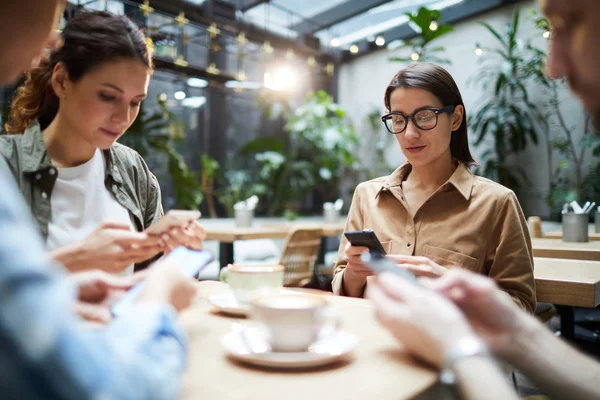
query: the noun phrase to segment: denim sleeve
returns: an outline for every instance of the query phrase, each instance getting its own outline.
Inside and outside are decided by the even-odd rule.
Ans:
[[[61,269],[48,263],[40,237],[14,183],[9,177],[3,160],[0,160],[0,392],[11,398],[28,399],[169,399],[178,397],[181,375],[185,366],[186,341],[177,321],[176,311],[170,306],[150,303],[137,304],[106,328],[91,328],[79,320],[71,311],[75,288],[70,286]]]

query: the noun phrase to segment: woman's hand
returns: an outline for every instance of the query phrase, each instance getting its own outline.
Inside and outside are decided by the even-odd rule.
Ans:
[[[203,246],[203,241],[206,236],[206,233],[198,221],[194,221],[184,228],[172,228],[169,232],[162,235],[161,238],[164,243],[163,251],[167,254],[175,248],[179,246],[184,246],[196,250],[201,250]]]
[[[124,294],[130,288],[144,279],[146,275],[146,271],[127,276],[121,276],[113,275],[103,271],[96,270],[70,274],[68,278],[78,290],[78,295],[74,307],[75,312],[88,321],[106,324],[112,320],[111,308]]]
[[[128,224],[113,222],[106,222],[101,225],[84,240],[75,244],[64,246],[51,252],[51,257],[63,265],[72,272],[86,270],[98,269],[111,273],[120,273],[130,265],[146,261],[161,251],[164,245],[160,238],[148,235],[144,233],[131,231]]]
[[[434,278],[444,275],[448,270],[447,268],[443,267],[426,257],[418,256],[392,255],[386,256],[397,263],[399,267],[404,268],[416,275],[416,276]]]

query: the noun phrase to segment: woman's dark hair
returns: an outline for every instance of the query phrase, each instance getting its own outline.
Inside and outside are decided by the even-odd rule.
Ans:
[[[417,89],[422,89],[431,93],[436,96],[443,106],[452,105],[456,106],[460,105],[464,106],[461,94],[452,76],[443,68],[434,64],[422,62],[410,65],[396,74],[388,86],[385,92],[384,102],[387,109],[391,111],[390,102],[390,98],[393,91],[398,88]],[[465,109],[460,127],[456,131],[452,133],[450,147],[452,157],[464,163],[468,166],[476,164],[470,152],[468,144],[467,118]]]
[[[7,133],[23,133],[32,121],[37,117],[43,130],[48,126],[56,116],[59,106],[59,100],[53,90],[51,80],[55,66],[59,63],[63,63],[71,81],[76,82],[93,69],[107,62],[129,59],[138,60],[151,69],[152,59],[144,34],[129,18],[102,11],[81,13],[69,20],[62,34],[64,44],[50,53],[40,64],[29,73],[25,82],[18,90],[12,104],[9,121],[5,126]]]

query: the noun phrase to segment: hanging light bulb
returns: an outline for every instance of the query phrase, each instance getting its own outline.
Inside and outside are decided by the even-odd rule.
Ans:
[[[245,81],[246,79],[247,78],[244,70],[240,70],[237,75],[237,80],[241,81]]]
[[[438,22],[434,19],[433,19],[430,24],[429,27],[430,30],[433,31],[437,31],[437,30],[439,27]]]
[[[336,37],[331,40],[331,47],[335,47],[333,48],[339,47],[341,43],[340,44],[340,39]]]
[[[287,50],[285,55],[285,59],[289,60],[293,60],[296,57],[294,52],[291,48]]]
[[[548,39],[549,38],[551,33],[549,33],[551,32],[547,30],[543,33],[543,37],[546,39]]]
[[[357,45],[356,44],[352,44],[354,45],[351,45],[349,51],[353,54],[357,54],[359,51],[359,49]]]
[[[413,52],[410,57],[413,61],[418,61],[420,57],[419,53]]]
[[[315,66],[317,65],[316,58],[314,56],[309,56],[307,61],[307,65],[311,68],[317,67]]]
[[[184,100],[187,96],[187,94],[183,91],[179,91],[174,93],[174,98],[177,100]]]
[[[481,56],[482,55],[484,51],[483,50],[480,46],[479,44],[476,44],[475,50],[474,50],[476,55],[479,56]]]
[[[385,44],[385,39],[383,35],[378,35],[375,40],[375,44],[380,47],[384,46]]]
[[[263,45],[263,49],[265,53],[269,54],[273,53],[274,50],[270,42],[271,41],[267,41],[269,40],[265,41]]]

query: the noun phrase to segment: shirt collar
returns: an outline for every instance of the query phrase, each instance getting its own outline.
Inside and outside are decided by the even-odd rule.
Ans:
[[[24,136],[22,141],[23,145],[23,171],[27,173],[32,173],[49,168],[52,166],[50,158],[47,152],[46,146],[42,138],[41,128],[37,119],[34,119],[29,125],[25,131]]]
[[[40,124],[38,120],[34,119],[25,130],[23,141],[23,171],[27,173],[35,173],[52,167],[51,159],[48,154],[46,146],[44,142]],[[114,161],[116,159],[115,154],[114,145],[108,150],[102,151],[106,161],[106,175],[112,178],[114,182],[122,184],[123,180],[122,175]]]
[[[474,176],[464,163],[458,161],[458,166],[445,184],[450,184],[468,201],[471,195],[474,182]],[[389,175],[376,195],[377,198],[381,192],[390,188],[400,186],[412,169],[412,166],[408,161],[395,170],[391,175]]]

